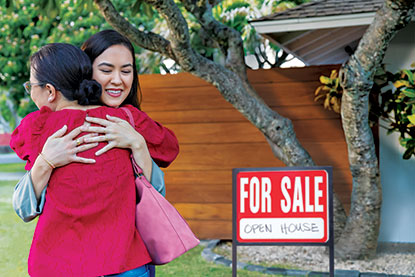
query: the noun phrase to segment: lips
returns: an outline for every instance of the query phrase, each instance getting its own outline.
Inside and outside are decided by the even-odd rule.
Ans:
[[[120,89],[107,89],[105,90],[108,95],[112,97],[120,97],[122,94],[122,90]]]

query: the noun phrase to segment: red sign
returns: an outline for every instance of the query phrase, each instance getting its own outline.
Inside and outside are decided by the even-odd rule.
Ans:
[[[255,171],[242,171],[236,174],[236,217],[237,241],[243,243],[324,243],[328,241],[329,237],[329,173],[323,169],[312,169],[308,170]]]

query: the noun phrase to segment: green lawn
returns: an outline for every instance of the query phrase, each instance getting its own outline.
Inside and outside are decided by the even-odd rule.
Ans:
[[[14,277],[27,276],[27,258],[36,222],[24,223],[14,212],[11,201],[13,191],[16,181],[0,181],[0,276],[12,276]],[[210,277],[232,276],[232,269],[205,261],[201,256],[202,246],[198,246],[169,264],[157,267],[157,276],[202,276]],[[238,276],[254,277],[255,276],[265,276],[265,274],[261,274],[257,272],[251,272],[244,270],[238,271]]]
[[[26,171],[24,169],[25,163],[14,163],[12,164],[0,164],[0,172],[22,172]]]
[[[13,191],[16,181],[0,181],[0,265],[1,271],[0,276],[27,276],[27,257],[36,222],[25,223],[16,215],[13,209],[11,199]]]

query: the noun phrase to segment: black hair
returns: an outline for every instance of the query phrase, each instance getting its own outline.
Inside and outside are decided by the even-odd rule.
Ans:
[[[121,105],[130,104],[140,109],[141,95],[141,91],[139,85],[138,75],[135,58],[135,51],[133,46],[129,39],[114,30],[103,30],[93,35],[87,40],[83,44],[81,48],[89,57],[93,64],[94,60],[110,47],[116,45],[122,45],[126,47],[131,53],[133,60],[133,81],[130,92],[127,97]]]
[[[76,100],[81,105],[90,105],[99,104],[102,91],[100,84],[92,79],[92,65],[88,56],[79,48],[70,44],[62,43],[52,43],[41,47],[39,51],[33,54],[30,60],[32,69],[34,70],[34,75],[39,83],[45,85],[49,83],[55,87],[55,89],[61,92],[65,98],[71,101]]]

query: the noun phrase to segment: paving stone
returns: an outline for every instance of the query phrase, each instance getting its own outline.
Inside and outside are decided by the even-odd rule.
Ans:
[[[265,274],[278,275],[284,275],[285,277],[286,273],[286,269],[281,268],[277,268],[269,267],[270,268],[266,268],[264,272]]]
[[[310,272],[311,271],[299,270],[287,269],[286,271],[286,275],[289,276],[308,276],[308,275]]]
[[[360,276],[360,272],[356,270],[335,270],[334,274],[335,276],[336,277],[358,277]]]
[[[249,266],[249,264],[242,262],[237,262],[237,269],[246,269],[247,266]],[[232,267],[232,262],[231,265]]]
[[[320,272],[316,271],[312,271],[308,273],[307,276],[318,277],[322,277],[329,276],[329,273],[327,272]]]
[[[213,249],[220,241],[219,239],[215,239],[217,240],[212,240],[207,243],[207,248]]]
[[[265,268],[263,266],[253,265],[249,265],[244,269],[251,271],[261,272],[265,271]]]
[[[202,251],[202,253],[201,254],[203,258],[207,260],[208,261],[213,262],[217,259],[222,258],[222,256],[212,252],[210,249],[206,248]]]
[[[216,264],[223,265],[227,267],[230,267],[232,264],[233,263],[229,260],[222,257],[215,260],[215,262]]]

